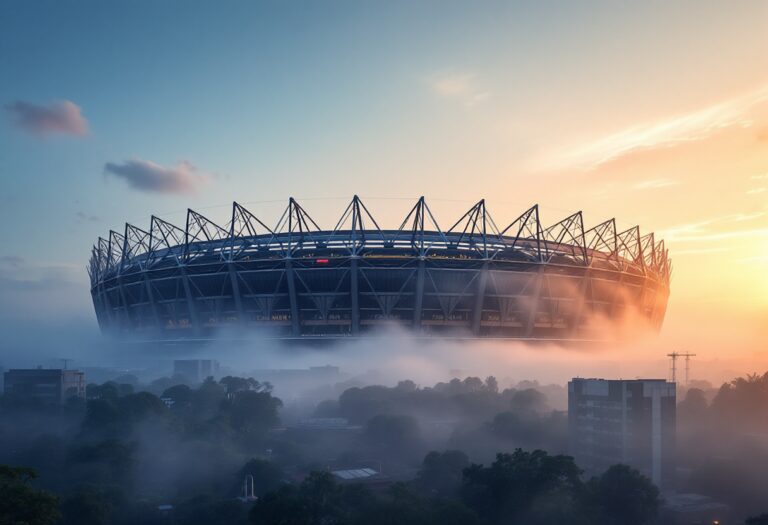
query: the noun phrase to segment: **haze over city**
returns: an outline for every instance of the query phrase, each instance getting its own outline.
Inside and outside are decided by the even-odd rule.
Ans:
[[[179,510],[204,493],[211,501],[228,501],[245,476],[275,478],[247,499],[233,523],[259,522],[249,504],[268,515],[280,490],[313,491],[302,483],[329,465],[392,471],[385,484],[401,482],[426,502],[436,495],[468,511],[456,523],[494,523],[538,514],[509,514],[472,499],[484,481],[469,463],[500,466],[492,458],[516,449],[575,456],[574,469],[563,475],[580,517],[612,523],[603,491],[613,476],[635,475],[612,470],[574,446],[581,409],[617,388],[653,399],[655,444],[677,441],[684,453],[652,452],[652,467],[626,461],[644,477],[653,512],[633,523],[700,523],[667,519],[680,493],[729,509],[731,522],[741,523],[768,510],[752,492],[725,487],[765,483],[756,467],[768,460],[766,422],[748,423],[768,386],[768,2],[77,2],[8,0],[0,3],[0,371],[60,370],[52,381],[77,391],[77,401],[56,412],[56,459],[21,462],[39,455],[23,447],[28,434],[43,451],[51,408],[42,409],[7,380],[0,415],[19,423],[0,442],[0,490],[27,475],[1,468],[36,468],[41,488],[61,498],[47,520],[35,523],[78,523],[80,493],[68,493],[78,482],[104,489],[108,483],[81,464],[74,478],[57,477],[82,449],[116,440],[134,468],[116,483],[125,498],[107,497],[114,509],[152,494],[157,523],[192,523]],[[288,215],[306,213],[322,230],[349,230],[349,245],[361,252],[342,255],[318,236],[294,252],[277,238],[245,246],[236,258],[234,244],[223,244],[237,213],[250,220],[235,202],[279,234],[294,233],[278,222],[288,205]],[[185,247],[177,276],[148,248],[158,218],[180,227],[182,242],[189,208],[224,228],[212,246],[201,244],[197,289],[190,289]],[[473,232],[486,227],[498,234],[493,256],[454,231],[432,260],[415,238],[392,233],[369,247],[338,219],[347,208],[376,218],[376,230],[442,233],[464,218]],[[615,217],[615,227],[602,239],[584,247],[583,261],[567,250],[578,247],[569,222],[560,238],[545,229],[581,210],[584,232]],[[124,275],[109,266],[111,230],[121,244],[126,222],[147,232],[138,256],[119,248]],[[656,243],[632,250],[617,244],[620,232],[653,233]],[[572,283],[544,284],[529,276],[552,263],[554,279],[569,274]],[[451,470],[452,490],[431,485],[430,468]],[[731,434],[719,444],[695,436],[732,423]],[[312,434],[325,424],[347,437],[337,442]],[[100,402],[111,403],[115,420],[100,419]],[[423,524],[451,512],[430,506]],[[371,509],[344,509],[350,524]],[[216,270],[205,257],[230,251]],[[549,492],[541,507],[565,509]],[[256,291],[260,271],[275,281]],[[519,246],[525,227],[542,227]],[[695,354],[677,359],[674,377],[669,353]],[[237,405],[244,391],[258,407]],[[317,275],[340,275],[337,285],[324,282]],[[186,479],[211,475],[210,487]],[[726,469],[722,479],[708,484],[712,472]],[[395,259],[412,273],[392,271]],[[207,464],[197,447],[216,456]]]

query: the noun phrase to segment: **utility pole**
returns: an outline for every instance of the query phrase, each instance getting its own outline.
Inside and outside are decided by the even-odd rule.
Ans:
[[[685,357],[685,384],[687,385],[689,381],[690,362],[690,358],[696,356],[696,354],[688,353],[673,352],[666,355],[671,358],[671,370],[672,382],[676,382],[677,364],[677,357]]]

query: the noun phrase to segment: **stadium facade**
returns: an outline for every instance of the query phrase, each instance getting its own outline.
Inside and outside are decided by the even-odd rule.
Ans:
[[[447,230],[441,229],[423,197],[418,200],[397,229],[381,229],[363,202],[355,196],[332,229],[322,229],[293,197],[273,229],[236,202],[226,228],[189,209],[184,229],[153,216],[148,231],[126,223],[123,233],[113,231],[94,246],[88,269],[94,306],[102,331],[148,341],[207,340],[231,326],[239,331],[261,329],[265,335],[288,339],[306,339],[362,336],[393,322],[424,336],[574,341],[604,339],[606,326],[618,326],[629,312],[656,330],[661,327],[667,304],[671,266],[664,243],[634,227],[619,233],[612,219],[585,230],[581,211],[545,228],[540,223],[538,206],[531,207],[504,228],[498,228],[481,199]]]

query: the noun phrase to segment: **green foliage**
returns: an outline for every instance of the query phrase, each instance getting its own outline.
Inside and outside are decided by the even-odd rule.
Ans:
[[[423,442],[418,422],[414,417],[399,415],[377,415],[367,422],[362,436],[364,444],[378,457],[391,458],[397,458],[402,461],[409,461],[416,458],[423,453]]]
[[[69,455],[67,463],[70,480],[79,483],[95,483],[109,485],[129,486],[132,480],[133,468],[136,462],[136,445],[115,439],[108,439],[94,444],[84,444],[73,448]]]
[[[474,465],[466,469],[462,494],[464,501],[482,517],[492,523],[499,523],[520,520],[536,521],[543,509],[533,505],[542,498],[563,501],[563,497],[554,497],[563,494],[576,503],[583,488],[579,476],[581,472],[570,457],[561,455],[551,456],[540,449],[529,453],[518,448],[513,454],[498,454],[496,459],[490,467]]]
[[[313,472],[297,487],[288,485],[281,487],[278,491],[270,493],[259,500],[251,510],[250,517],[252,523],[270,525],[308,525],[320,523],[344,523],[345,511],[342,494],[344,489],[335,483],[331,475],[326,472]]]
[[[464,470],[470,466],[469,459],[465,453],[457,450],[450,450],[442,453],[434,451],[428,453],[423,460],[422,466],[414,483],[416,487],[425,494],[447,498],[454,497],[461,486]]]
[[[183,410],[189,408],[194,398],[194,391],[189,386],[181,384],[183,385],[175,385],[164,390],[160,398],[169,398],[175,401],[171,409],[175,411]]]
[[[279,421],[278,414],[278,409],[282,406],[282,402],[267,392],[260,392],[249,390],[243,390],[233,394],[231,399],[227,405],[230,423],[233,429],[247,437],[262,437],[271,428],[277,425]]]
[[[328,472],[313,472],[298,486],[284,485],[277,491],[267,494],[255,504],[250,514],[251,522],[258,525],[305,525],[326,524],[349,525],[429,525],[437,523],[448,525],[471,525],[477,522],[476,515],[460,503],[421,497],[402,484],[393,485],[386,496],[375,496],[362,485],[339,485]]]
[[[237,477],[236,490],[232,492],[242,491],[242,486],[244,478],[249,475],[253,476],[254,482],[254,493],[258,498],[269,492],[277,490],[283,483],[283,479],[284,475],[282,470],[272,462],[260,459],[252,458],[239,470]]]
[[[55,523],[59,516],[57,497],[45,491],[35,489],[30,485],[37,477],[35,471],[28,468],[0,465],[0,525],[46,525]]]
[[[114,509],[114,494],[109,494],[105,491],[92,486],[88,486],[82,488],[62,502],[61,507],[63,518],[59,525],[101,525],[110,522]]]
[[[130,433],[136,424],[152,416],[162,417],[168,412],[165,405],[159,398],[148,392],[140,392],[119,397],[105,397],[88,401],[85,418],[83,422],[83,430],[88,433],[92,433],[102,436],[122,436]]]
[[[594,502],[599,510],[601,522],[607,525],[641,525],[649,523],[657,516],[661,501],[658,488],[653,485],[651,481],[636,470],[626,465],[613,465],[598,478],[593,478],[589,483],[589,488]]]
[[[219,383],[225,386],[228,395],[243,391],[268,392],[272,392],[272,385],[268,382],[261,383],[253,378],[247,378],[231,376],[226,376],[219,381]]]
[[[764,409],[768,401],[768,372],[762,375],[752,374],[745,377],[740,377],[722,386],[713,400],[711,406],[714,415],[721,426],[734,426],[744,432],[768,432],[768,415]]]

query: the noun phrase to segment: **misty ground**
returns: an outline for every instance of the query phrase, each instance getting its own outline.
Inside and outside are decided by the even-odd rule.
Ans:
[[[199,380],[173,374],[168,357],[134,356],[137,366],[85,367],[89,377],[86,401],[72,401],[61,407],[43,406],[31,400],[3,396],[0,408],[0,464],[36,469],[34,487],[57,495],[61,523],[311,523],[315,520],[300,516],[285,521],[269,518],[283,506],[307,508],[305,502],[338,498],[333,507],[314,507],[310,514],[327,523],[368,523],[388,505],[409,510],[398,522],[427,523],[463,515],[457,523],[523,522],[528,523],[666,523],[663,498],[648,481],[621,471],[582,475],[567,455],[567,391],[563,383],[541,382],[498,360],[495,374],[478,376],[455,367],[456,349],[452,343],[417,356],[412,347],[395,349],[388,360],[381,356],[388,343],[384,338],[357,349],[358,355],[338,354],[339,370],[310,374],[305,365],[335,364],[327,348],[288,349],[282,357],[265,349],[261,360],[250,359],[242,347],[228,353],[208,346],[189,353],[170,348],[171,357],[219,357],[223,364],[216,378]],[[768,481],[768,375],[754,375],[716,386],[700,380],[678,389],[678,429],[677,492],[698,493],[731,507],[732,524],[768,511],[763,494]],[[625,508],[611,510],[607,501],[613,475],[647,496],[632,519]],[[312,474],[368,467],[378,472],[382,483],[370,484],[357,495],[349,484]],[[515,479],[524,472],[545,483],[523,499],[518,485],[504,485],[507,496],[499,500],[481,495],[498,492],[494,479]],[[243,479],[252,473],[258,504],[240,503]],[[474,366],[494,364],[487,354],[478,353]],[[541,449],[544,457],[524,456]],[[161,505],[171,505],[173,510],[159,511]],[[567,519],[559,513],[569,508]]]

